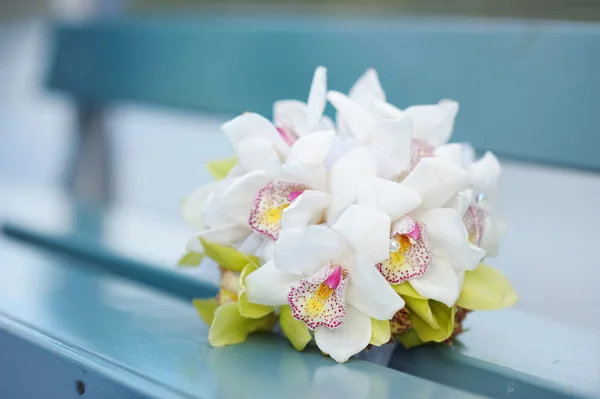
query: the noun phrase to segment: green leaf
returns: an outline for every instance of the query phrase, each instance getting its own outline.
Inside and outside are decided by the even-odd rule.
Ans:
[[[199,239],[204,249],[205,255],[212,259],[222,267],[235,272],[241,272],[245,266],[249,263],[257,265],[259,264],[259,259],[252,255],[242,253],[232,248],[220,244],[208,242],[199,236]]]
[[[389,320],[378,320],[371,317],[372,329],[372,333],[371,337],[370,344],[376,346],[380,346],[389,342],[391,338],[391,333]]]
[[[412,328],[397,336],[397,339],[404,348],[409,349],[427,344],[421,340],[418,335],[414,328]]]
[[[430,300],[429,304],[434,317],[437,321],[439,328],[434,328],[424,320],[415,312],[410,312],[408,316],[415,331],[420,339],[425,342],[433,341],[437,342],[441,342],[447,339],[454,332],[455,314],[455,308],[454,306],[450,308],[438,301]]]
[[[217,347],[244,342],[250,333],[258,332],[271,331],[276,321],[276,316],[272,313],[260,319],[251,319],[243,317],[239,314],[237,302],[230,302],[218,307],[215,312],[213,321],[210,328],[208,338],[209,342],[212,346]]]
[[[392,288],[399,294],[404,297],[408,297],[420,299],[425,299],[424,297],[417,293],[415,289],[407,282],[397,285],[392,285]]]
[[[178,266],[185,267],[198,267],[204,258],[204,254],[203,253],[193,252],[188,252],[182,256],[179,260],[178,262]]]
[[[311,340],[312,337],[305,323],[294,318],[290,306],[283,306],[280,310],[280,325],[284,334],[297,351],[302,351]]]
[[[412,313],[416,314],[423,320],[433,328],[438,330],[439,324],[431,308],[429,299],[419,299],[408,296],[404,298],[406,305]]]
[[[240,287],[238,294],[238,306],[240,314],[245,317],[255,319],[264,317],[273,311],[273,307],[253,303],[248,301],[245,291],[244,281],[247,276],[259,268],[258,266],[248,263],[241,272],[239,281]]]
[[[392,288],[399,294],[400,294],[405,301],[408,308],[413,312],[417,314],[433,328],[435,329],[439,328],[438,322],[432,312],[429,304],[429,300],[420,295],[416,291],[407,281],[398,285],[392,285]]]
[[[237,158],[233,157],[232,158],[228,158],[220,160],[213,161],[207,162],[207,169],[216,180],[220,180],[226,177],[230,170],[235,166],[237,162]]]
[[[219,305],[218,304],[215,298],[210,298],[208,299],[193,299],[193,304],[196,308],[200,316],[205,323],[210,326],[213,322],[214,316],[215,311]]]
[[[494,310],[509,307],[515,304],[518,299],[518,295],[507,278],[496,269],[481,263],[475,270],[465,272],[465,277],[462,291],[456,305],[471,310]]]

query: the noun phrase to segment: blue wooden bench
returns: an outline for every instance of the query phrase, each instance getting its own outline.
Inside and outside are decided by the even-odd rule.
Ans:
[[[457,125],[457,140],[469,140],[480,149],[491,149],[506,157],[597,170],[600,164],[593,150],[600,124],[593,116],[600,84],[595,71],[600,70],[600,27],[591,24],[456,20],[355,20],[316,18],[183,18],[104,21],[58,27],[55,32],[55,52],[49,75],[49,87],[70,94],[77,104],[80,126],[70,181],[73,195],[109,204],[112,190],[104,118],[106,108],[122,100],[205,111],[238,112],[249,110],[269,114],[272,101],[281,98],[303,98],[314,67],[320,63],[329,67],[330,87],[345,90],[369,65],[377,68],[391,100],[401,106],[452,96],[464,107]],[[260,337],[238,347],[212,351],[206,344],[206,329],[195,315],[188,298],[212,294],[214,287],[183,272],[165,267],[109,239],[121,229],[131,229],[131,220],[110,206],[101,211],[60,197],[52,205],[38,211],[46,216],[43,226],[35,215],[18,214],[13,205],[3,231],[9,236],[71,257],[24,249],[1,241],[10,253],[11,268],[2,268],[1,342],[9,342],[14,358],[21,356],[20,366],[1,371],[12,377],[0,382],[0,393],[29,394],[37,387],[16,384],[26,371],[25,353],[58,373],[43,385],[59,396],[59,389],[78,390],[76,380],[86,381],[82,368],[93,378],[97,398],[110,391],[129,396],[218,397],[227,392],[227,376],[218,370],[233,367],[235,378],[262,378],[290,365],[311,376],[331,364],[316,354],[298,355],[281,341],[268,342]],[[375,392],[372,397],[395,397],[399,389],[409,397],[469,397],[479,394],[492,397],[555,398],[600,396],[598,339],[584,330],[540,319],[516,309],[499,312],[475,314],[469,319],[471,331],[464,334],[462,351],[439,347],[394,354],[387,368],[360,361],[337,367],[346,383],[358,377],[389,388],[385,393]],[[22,270],[22,280],[38,281],[35,289],[14,291],[15,269]],[[288,395],[294,384],[270,380],[272,396]],[[248,397],[265,397],[264,387],[249,380]],[[66,354],[61,364],[47,353],[62,347]],[[522,329],[505,334],[505,325],[517,322]],[[253,374],[251,362],[269,365]],[[138,235],[130,235],[131,240],[145,240],[142,226]],[[68,385],[57,385],[53,379],[64,378],[70,379]],[[446,388],[437,383],[461,389],[474,395]],[[246,368],[231,366],[242,358]],[[576,337],[557,345],[562,336]],[[293,391],[303,397],[308,391]]]

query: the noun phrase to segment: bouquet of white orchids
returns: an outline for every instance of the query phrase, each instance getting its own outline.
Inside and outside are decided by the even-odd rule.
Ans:
[[[322,351],[340,363],[369,347],[396,341],[409,348],[431,342],[450,343],[462,330],[462,321],[468,311],[498,309],[513,305],[518,298],[507,279],[496,270],[481,263],[484,257],[494,255],[503,224],[493,208],[500,168],[497,158],[489,151],[479,160],[469,145],[448,143],[459,106],[455,101],[443,100],[437,104],[412,106],[402,110],[388,103],[375,70],[369,69],[346,95],[326,88],[326,68],[317,67],[307,101],[284,100],[274,103],[274,122],[254,113],[244,113],[221,127],[236,153],[235,158],[209,163],[209,169],[218,181],[199,188],[182,201],[182,213],[187,222],[201,230],[189,243],[180,265],[199,265],[205,255],[220,265],[221,289],[215,298],[193,300],[198,312],[209,327],[209,341],[214,347],[243,342],[250,333],[272,331],[277,326],[299,352],[312,342]],[[337,111],[336,124],[323,114],[328,100]]]

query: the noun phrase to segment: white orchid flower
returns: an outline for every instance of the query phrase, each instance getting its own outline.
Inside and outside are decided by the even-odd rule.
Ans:
[[[342,93],[335,91],[329,91],[328,98],[338,112],[338,120],[345,127],[339,126],[341,132],[345,129],[347,135],[345,139],[355,146],[362,146],[368,149],[376,160],[376,169],[379,176],[389,179],[395,178],[408,169],[410,162],[410,146],[413,128],[411,118],[404,116],[394,119],[377,119],[363,107]]]
[[[316,343],[321,350],[339,362],[344,362],[367,346],[371,339],[372,327],[371,318],[388,321],[400,309],[404,307],[404,302],[373,265],[388,257],[390,217],[374,208],[351,205],[331,227],[320,225],[309,225],[311,216],[316,212],[322,211],[327,202],[325,197],[319,204],[315,204],[315,195],[306,191],[285,212],[286,225],[275,245],[275,257],[246,278],[245,286],[248,300],[254,303],[271,306],[290,305],[295,318],[304,322],[309,329],[313,330]]]
[[[358,114],[361,119],[365,119],[359,109],[368,113],[376,120],[397,119],[410,118],[412,125],[412,132],[408,170],[412,170],[422,158],[435,156],[444,158],[460,164],[462,151],[459,144],[447,144],[452,133],[455,117],[459,108],[458,103],[452,100],[443,100],[434,105],[421,105],[411,106],[402,110],[387,102],[385,93],[381,86],[377,73],[374,69],[368,69],[350,90],[349,95],[345,99],[336,94],[328,97],[338,111],[338,122],[339,128],[345,131],[352,130],[364,125],[364,122],[356,121]],[[401,162],[406,162],[403,158]]]
[[[460,294],[461,277],[465,270],[474,270],[485,255],[485,251],[469,242],[467,230],[462,221],[462,216],[455,210],[441,207],[446,203],[465,185],[466,171],[440,158],[426,158],[421,161],[401,184],[372,176],[361,178],[358,183],[356,204],[364,206],[373,207],[387,214],[392,221],[389,236],[389,253],[387,258],[375,266],[391,285],[407,282],[422,296],[442,302],[448,306],[453,306]]]
[[[281,100],[274,103],[273,112],[275,125],[283,138],[291,145],[296,139],[306,134],[318,131],[332,130],[334,128],[333,124],[329,118],[323,115],[326,104],[327,80],[327,69],[319,65],[315,71],[308,98],[306,103],[296,100]]]
[[[503,232],[505,228],[505,224],[503,220],[494,210],[494,204],[496,200],[497,184],[501,171],[501,167],[499,162],[493,153],[487,151],[483,157],[467,166],[467,178],[469,189],[463,196],[469,200],[464,211],[463,220],[469,234],[469,238],[472,243],[486,250],[487,254],[493,256],[497,253],[499,237]]]
[[[332,142],[335,132],[331,131],[307,134],[298,139],[289,150],[286,162],[280,165],[273,156],[263,163],[269,151],[259,152],[258,148],[266,149],[270,146],[262,139],[245,139],[238,147],[238,161],[247,172],[241,176],[229,177],[213,186],[203,202],[197,204],[202,206],[202,218],[206,229],[198,234],[201,238],[221,244],[236,247],[241,251],[254,254],[264,259],[270,259],[273,250],[272,242],[278,239],[283,211],[305,190],[325,191],[327,187],[327,173],[323,164]],[[188,250],[200,252],[199,243],[195,237],[190,243]]]

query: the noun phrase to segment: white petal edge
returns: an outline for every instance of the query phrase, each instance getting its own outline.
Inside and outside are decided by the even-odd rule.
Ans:
[[[362,143],[366,142],[374,126],[375,121],[368,111],[342,93],[335,91],[329,91],[327,97],[334,107],[335,107],[344,123],[345,126],[350,132],[358,143]]]
[[[330,173],[330,182],[331,204],[328,210],[327,219],[329,223],[334,222],[348,206],[356,200],[358,192],[358,187],[357,182],[360,178],[367,177],[375,177],[377,174],[376,163],[368,149],[362,146],[359,146],[352,149],[339,158],[332,166]]]
[[[243,225],[247,225],[253,202],[258,191],[267,184],[270,179],[265,172],[259,170],[247,174],[237,178],[217,197],[218,204],[221,211],[230,221]]]
[[[372,105],[374,101],[380,101],[385,102],[386,96],[384,91],[380,83],[376,70],[370,67],[356,82],[349,91],[349,98],[368,110]]]
[[[428,209],[441,207],[457,194],[466,185],[466,172],[461,168],[447,161],[437,158],[424,158],[419,162],[415,168],[404,180],[401,184],[415,190],[422,197],[423,201],[420,206],[420,209]]]
[[[430,248],[435,256],[442,256],[456,271],[474,270],[479,264],[486,253],[484,250],[472,244],[468,240],[468,234],[460,214],[454,210],[447,208],[439,208],[426,211],[418,215],[418,220],[426,225],[427,237]]]
[[[283,211],[283,215],[281,221],[281,225],[283,229],[298,229],[305,228],[312,224],[317,224],[321,222],[324,217],[325,211],[330,201],[330,195],[326,193],[318,191],[306,190],[297,198]]]
[[[410,117],[404,117],[399,119],[380,120],[376,123],[368,145],[377,161],[378,174],[382,177],[389,179],[397,176],[409,168],[411,157],[411,141],[413,133],[412,121]]]
[[[294,144],[288,153],[287,162],[295,161],[310,166],[318,167],[323,165],[331,148],[335,135],[334,129],[329,131],[322,131],[308,134],[299,138]]]
[[[463,167],[463,162],[465,158],[464,151],[464,146],[459,143],[452,143],[448,144],[445,144],[438,147],[434,150],[434,156],[438,157],[448,161],[459,167]]]
[[[207,241],[223,245],[231,245],[249,236],[253,232],[250,228],[246,226],[235,224],[228,224],[225,225],[205,230],[197,234],[197,236],[202,238]]]
[[[403,308],[405,304],[403,299],[395,292],[387,281],[376,268],[373,263],[363,259],[355,259],[355,261],[344,265],[349,268],[350,277],[346,295],[346,301],[369,316],[379,320],[390,320],[396,312]]]
[[[333,259],[339,258],[342,252],[342,248],[343,243],[337,233],[331,229],[325,226],[317,226],[313,225],[305,229],[283,229],[280,233],[278,240],[276,242],[274,256],[275,265],[280,269],[291,273],[309,275],[313,274]]]
[[[415,138],[426,139],[429,143],[435,147],[447,143],[452,133],[454,126],[454,120],[459,109],[459,105],[456,101],[450,100],[441,100],[438,104],[432,105],[417,105],[409,107],[403,111],[412,117],[415,130]]]
[[[410,285],[421,295],[426,298],[436,300],[450,307],[454,305],[458,298],[460,293],[460,283],[454,269],[442,258],[434,256],[431,261],[425,274],[415,279],[409,280]]]
[[[317,345],[322,352],[330,355],[333,359],[339,363],[344,363],[352,356],[363,350],[368,344],[371,337],[372,329],[370,317],[350,305],[346,305],[346,315],[343,323],[340,327],[333,329],[329,329],[323,326],[319,327],[315,330],[315,340]]]
[[[189,226],[196,229],[201,229],[205,227],[203,219],[204,217],[204,211],[206,203],[211,193],[217,186],[219,182],[212,182],[212,183],[199,187],[183,199],[180,206],[180,212],[185,223]]]
[[[481,159],[468,166],[467,171],[467,178],[470,184],[476,189],[485,191],[495,189],[501,172],[501,167],[499,162],[493,153],[488,151]]]
[[[353,249],[357,255],[369,261],[374,265],[388,258],[389,254],[389,238],[391,222],[390,217],[383,212],[373,208],[355,205],[350,205],[335,222],[332,227]]]
[[[287,296],[291,286],[298,283],[300,277],[296,275],[288,273],[276,268],[273,261],[269,261],[263,265],[258,269],[246,277],[244,284],[247,297],[250,302],[257,304],[271,306],[279,306],[287,304]]]
[[[320,123],[326,105],[327,85],[327,68],[320,66],[316,68],[309,93],[307,103],[307,126],[306,130],[297,132],[302,135],[315,131]]]
[[[357,205],[375,208],[387,214],[393,222],[419,206],[422,201],[421,197],[412,189],[395,182],[377,177],[362,178],[358,182],[358,188]]]
[[[222,125],[222,129],[228,139],[234,148],[243,140],[249,138],[265,138],[271,142],[279,154],[286,156],[289,149],[289,146],[279,134],[274,126],[269,120],[258,114],[246,112]]]
[[[271,164],[279,162],[279,157],[271,142],[265,138],[250,138],[240,141],[237,147],[238,164],[247,172],[266,169]]]
[[[292,129],[295,134],[299,134],[308,130],[307,122],[308,118],[308,107],[304,102],[296,100],[281,100],[274,103],[273,112],[274,121],[277,126],[286,129]]]

